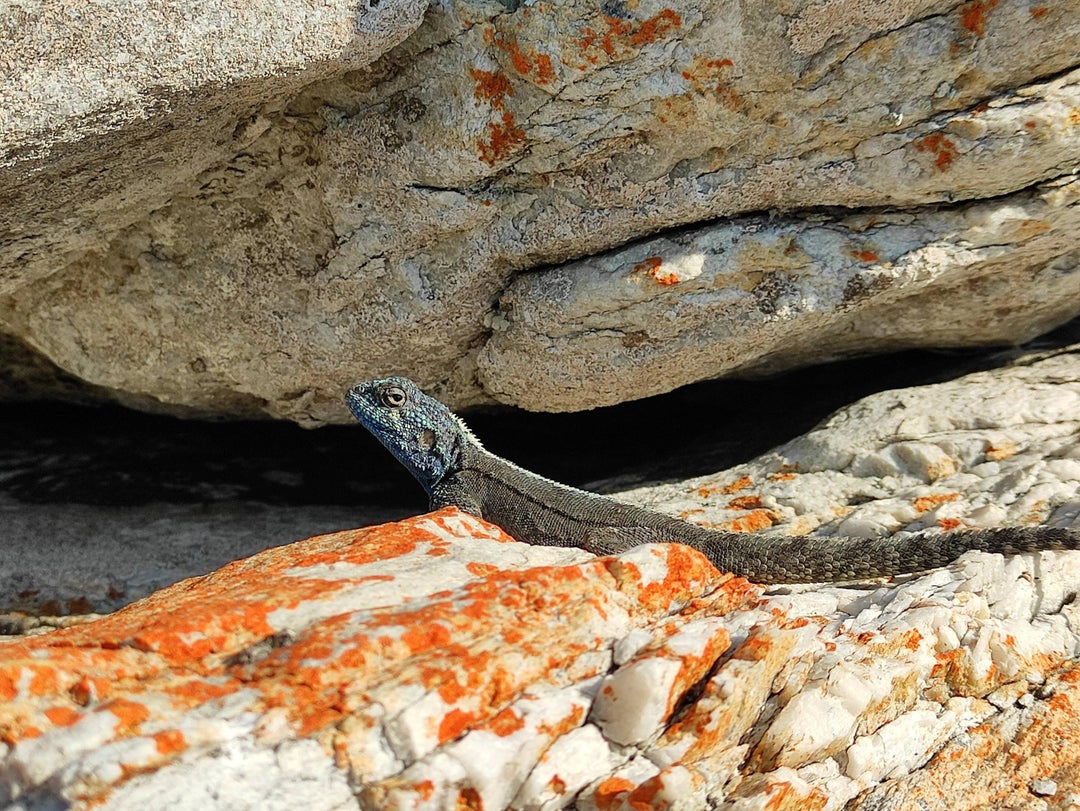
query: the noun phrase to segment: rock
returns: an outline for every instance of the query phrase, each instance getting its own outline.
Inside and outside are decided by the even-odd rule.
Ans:
[[[1035,336],[1071,317],[1080,298],[1080,283],[1074,234],[1080,227],[1080,178],[1075,177],[1002,199],[950,209],[894,212],[773,222],[763,217],[742,219],[636,243],[633,247],[515,279],[499,302],[504,312],[478,358],[479,374],[488,390],[504,401],[533,410],[565,410],[614,404],[627,397],[659,394],[696,380],[745,371],[766,372],[852,354],[899,347],[1001,344]]]
[[[0,644],[0,802],[19,808],[395,807],[404,808],[699,808],[724,802],[734,808],[936,808],[1021,806],[1050,783],[1061,798],[1080,792],[1080,641],[1073,595],[1080,576],[1080,552],[1003,557],[975,553],[934,572],[865,585],[760,588],[718,572],[697,553],[679,545],[652,544],[614,558],[595,558],[577,549],[530,547],[459,511],[448,509],[393,524],[327,535],[258,553],[203,577],[175,584],[102,619]],[[875,395],[840,412],[816,430],[751,462],[706,479],[624,494],[678,513],[697,503],[689,518],[733,528],[868,535],[926,527],[1039,522],[1075,526],[1080,382],[1080,352],[1073,348],[1025,358],[1012,367],[941,384]]]
[[[798,534],[884,536],[903,531],[1044,523],[1069,526],[1080,516],[1080,450],[1076,438],[1080,423],[1080,344],[1065,349],[1023,357],[1009,367],[967,375],[949,382],[873,394],[827,418],[818,428],[755,459],[719,473],[672,484],[623,491],[617,497],[723,529]],[[1002,598],[1025,600],[1033,595],[1015,591]]]
[[[30,17],[21,7],[4,12],[9,72],[20,77],[0,106],[13,116],[1,148],[0,330],[55,364],[61,394],[73,375],[101,396],[168,413],[279,417],[307,424],[348,421],[340,392],[357,379],[393,371],[410,374],[455,406],[497,401],[550,410],[580,409],[646,395],[716,375],[762,371],[885,347],[1017,342],[1075,314],[1075,179],[1080,81],[1074,68],[1080,13],[1068,4],[853,0],[785,3],[510,3],[476,0],[433,5],[413,35],[372,64],[361,67],[412,30],[423,5],[412,0],[384,0],[372,8],[337,5],[303,13],[285,3],[257,15],[268,28],[208,5],[147,20],[124,9]],[[154,42],[183,31],[153,73],[130,19]],[[74,42],[68,62],[37,56],[49,38]],[[26,373],[37,392],[52,392],[48,376]],[[656,239],[640,256],[628,243]],[[87,42],[122,43],[96,52]],[[580,381],[598,372],[595,391]],[[742,252],[719,259],[724,244]]]

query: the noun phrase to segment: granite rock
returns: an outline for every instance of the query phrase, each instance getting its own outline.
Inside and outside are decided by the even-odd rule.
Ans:
[[[477,0],[432,3],[418,29],[379,59],[370,60],[413,30],[422,8],[413,0],[383,1],[374,7],[269,5],[257,24],[229,5],[200,4],[192,20],[168,4],[146,29],[149,43],[174,31],[212,30],[217,38],[178,37],[162,77],[154,76],[123,12],[6,10],[8,70],[29,78],[13,86],[0,161],[0,331],[55,364],[58,393],[77,377],[97,396],[170,413],[279,417],[307,424],[347,421],[340,391],[355,380],[392,371],[410,374],[455,406],[498,401],[555,411],[637,398],[709,376],[769,370],[835,356],[904,346],[1018,342],[1075,314],[1075,168],[1080,156],[1076,51],[1080,14],[1072,4],[849,0],[756,3],[513,3]],[[47,58],[50,40],[71,41],[69,62]],[[50,392],[49,376],[35,375],[35,390]],[[632,242],[656,238],[638,257]],[[80,69],[100,80],[71,82]]]

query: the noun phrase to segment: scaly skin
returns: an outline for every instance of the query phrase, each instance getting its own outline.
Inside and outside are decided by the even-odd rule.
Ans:
[[[429,493],[431,509],[452,506],[495,524],[519,541],[537,545],[577,547],[599,554],[616,554],[646,542],[679,542],[700,550],[719,568],[759,583],[843,582],[922,571],[946,565],[968,550],[1010,554],[1080,548],[1080,535],[1066,529],[1037,526],[918,533],[897,538],[866,539],[862,538],[772,537],[712,530],[548,480],[486,451],[464,423],[442,403],[424,394],[411,380],[398,377],[360,383],[349,391],[345,400],[353,413],[409,471]]]

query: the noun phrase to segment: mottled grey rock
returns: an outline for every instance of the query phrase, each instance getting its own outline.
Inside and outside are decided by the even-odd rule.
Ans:
[[[906,531],[1032,524],[1072,526],[1080,516],[1080,345],[1022,359],[1007,367],[968,375],[945,383],[881,392],[838,411],[815,429],[747,463],[716,474],[667,485],[625,491],[617,497],[719,528],[779,533],[878,537]]]
[[[372,65],[346,73],[405,35],[419,12],[415,0],[305,12],[284,2],[254,19],[212,4],[197,5],[193,22],[168,6],[146,35],[213,30],[217,38],[179,38],[160,78],[122,33],[132,28],[123,10],[72,17],[9,8],[1,23],[28,43],[7,62],[33,78],[0,106],[16,112],[17,137],[0,142],[1,327],[72,375],[128,402],[178,413],[264,414],[305,423],[344,422],[341,390],[356,379],[396,371],[410,374],[456,405],[496,400],[546,409],[574,409],[641,396],[712,375],[759,370],[888,346],[1018,341],[1078,311],[1066,304],[1077,236],[1070,204],[1046,202],[1080,161],[1080,80],[1075,70],[1080,11],[1072,4],[901,2],[638,3],[435,2],[414,34]],[[684,225],[768,211],[776,237],[839,230],[831,248],[820,238],[804,265],[775,244],[736,280],[720,276],[707,297],[761,302],[733,343],[727,330],[699,329],[695,340],[653,338],[631,307],[624,320],[598,290],[578,341],[551,341],[544,323],[534,333],[495,304],[517,302],[525,270],[555,281],[580,266],[542,270],[584,257],[609,266],[628,243],[660,232],[677,245]],[[106,47],[72,46],[74,68],[37,54],[48,35],[84,29]],[[1025,236],[1015,208],[1044,210],[1047,230]],[[953,239],[949,223],[970,236],[969,216],[1002,244]],[[1005,298],[1011,311],[995,328],[967,329]],[[865,245],[875,215],[892,235],[880,254]],[[82,65],[99,77],[82,96],[66,90]],[[792,348],[777,349],[775,319],[790,314]],[[589,376],[609,363],[616,368],[595,384],[553,378]],[[829,210],[860,209],[864,230]],[[850,325],[861,316],[879,325],[872,338]],[[851,312],[827,318],[847,289]],[[362,21],[356,43],[345,35],[352,13]],[[892,279],[916,264],[929,279]],[[541,301],[521,300],[526,320]],[[741,226],[721,221],[716,239]],[[659,357],[676,359],[658,376]]]
[[[901,347],[995,344],[1033,337],[1071,317],[1080,302],[1080,180],[1073,176],[1013,196],[959,207],[798,219],[746,218],[640,242],[626,249],[516,279],[501,300],[502,315],[493,322],[494,333],[479,355],[479,375],[489,391],[505,401],[531,409],[569,409],[618,403],[632,391],[636,397],[664,392],[689,382],[736,372],[765,372],[851,354]]]

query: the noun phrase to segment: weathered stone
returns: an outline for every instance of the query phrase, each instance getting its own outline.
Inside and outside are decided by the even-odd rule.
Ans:
[[[784,587],[768,591],[722,574],[686,547],[656,543],[615,558],[594,558],[581,550],[525,546],[471,516],[450,509],[395,524],[322,536],[264,552],[170,587],[95,622],[0,643],[0,800],[20,809],[230,807],[495,808],[699,808],[726,802],[733,808],[940,808],[1018,807],[1053,781],[1056,799],[1079,793],[1080,638],[1073,595],[1080,576],[1080,552],[1011,556],[973,554],[930,574],[853,587]],[[999,523],[1076,524],[1080,413],[1080,354],[1064,350],[948,383],[874,395],[837,414],[816,430],[750,463],[705,479],[622,495],[728,528],[860,534]]]
[[[691,809],[725,797],[762,802],[781,789],[818,806],[836,807],[870,789],[916,797],[943,778],[978,780],[979,796],[991,805],[1038,774],[1054,773],[1063,789],[1074,786],[1080,749],[1073,745],[1078,643],[1060,599],[1011,613],[978,585],[994,569],[999,587],[1012,587],[1033,577],[1032,560],[1017,561],[1006,576],[991,556],[975,556],[960,567],[870,591],[837,589],[760,597],[760,589],[716,573],[699,555],[676,545],[647,545],[615,559],[591,560],[581,551],[510,544],[497,530],[451,509],[403,523],[321,537],[258,554],[199,580],[181,583],[96,622],[0,644],[0,799],[26,810],[68,804],[73,808],[344,807],[359,800],[361,808],[451,808],[468,800],[488,808],[611,808],[651,802]],[[1029,708],[1001,710],[980,697],[1018,676],[1042,690]],[[1038,579],[1056,591],[1080,575],[1080,555],[1043,556]],[[968,735],[980,735],[978,752],[1007,750],[1014,766],[1008,779],[986,777]],[[1043,734],[1033,735],[1022,719],[1033,718]]]
[[[618,497],[702,523],[732,530],[806,534],[880,536],[902,531],[1042,523],[1070,526],[1080,515],[1080,446],[1076,443],[1080,422],[1080,347],[1022,358],[1013,365],[935,385],[881,392],[839,411],[814,430],[743,465],[715,474],[678,483],[621,492]],[[1017,590],[1000,597],[1021,602],[1035,599],[1031,590]]]
[[[637,396],[662,393],[689,382],[747,370],[762,372],[853,354],[899,347],[994,344],[1033,337],[1072,317],[1080,300],[1080,255],[1075,244],[1080,226],[1080,179],[1075,176],[988,203],[946,209],[881,213],[798,221],[751,218],[645,241],[624,250],[516,279],[500,302],[503,313],[479,356],[479,376],[491,394],[525,408],[561,410],[618,403],[631,391]]]
[[[32,80],[7,104],[24,120],[2,159],[4,297],[0,301],[0,327],[77,377],[132,403],[185,413],[268,415],[309,423],[346,421],[339,394],[353,380],[390,371],[409,373],[457,406],[494,399],[547,409],[581,408],[636,397],[734,369],[766,369],[885,346],[1016,341],[1071,315],[1068,277],[1076,264],[1073,207],[1048,201],[1048,182],[1067,176],[1080,156],[1076,54],[1080,13],[1073,4],[853,0],[757,3],[438,3],[409,39],[370,67],[310,84],[367,60],[413,25],[417,3],[384,0],[359,19],[393,18],[347,55],[339,6],[310,18],[282,3],[263,52],[241,20],[218,36],[241,56],[214,62],[218,40],[176,46],[180,66],[166,71],[164,101],[156,101],[140,50],[116,75],[103,67],[114,54],[78,56],[105,76],[69,105],[34,102],[35,88],[69,87],[69,70],[22,48],[14,62]],[[721,285],[704,296],[759,304],[727,350],[730,329],[664,339],[630,307],[624,321],[598,289],[577,341],[550,339],[552,323],[525,325],[551,296],[518,299],[520,273],[595,255],[663,230],[733,215],[756,216],[715,230],[720,241],[765,210],[782,214],[767,233],[807,235],[806,257],[763,240],[761,262],[743,256],[737,280],[705,273]],[[81,24],[58,13],[35,28],[11,10],[5,23],[30,43],[69,36]],[[567,354],[562,374],[592,374],[614,340],[616,374],[599,381],[599,392],[560,380],[544,353]],[[997,247],[951,239],[948,223],[967,233],[969,215],[1004,241]],[[820,206],[870,210],[858,226],[804,210]],[[126,22],[122,8],[88,27],[104,42]],[[1037,209],[1044,232],[1025,235],[1013,207]],[[864,317],[881,328],[857,346],[843,331]],[[509,284],[522,321],[492,307]],[[122,127],[109,129],[103,104],[120,95]],[[787,317],[797,347],[777,345],[777,321]],[[274,49],[297,29],[311,51]],[[869,216],[880,215],[886,247],[875,252]],[[154,32],[190,28],[170,10]],[[1008,298],[1009,315],[976,320]],[[919,266],[931,279],[894,278]],[[43,156],[18,151],[38,143],[50,147]],[[1003,267],[1015,268],[995,285],[988,280]],[[932,273],[937,251],[947,270]],[[54,128],[38,136],[32,121]],[[796,300],[813,290],[823,301]]]

